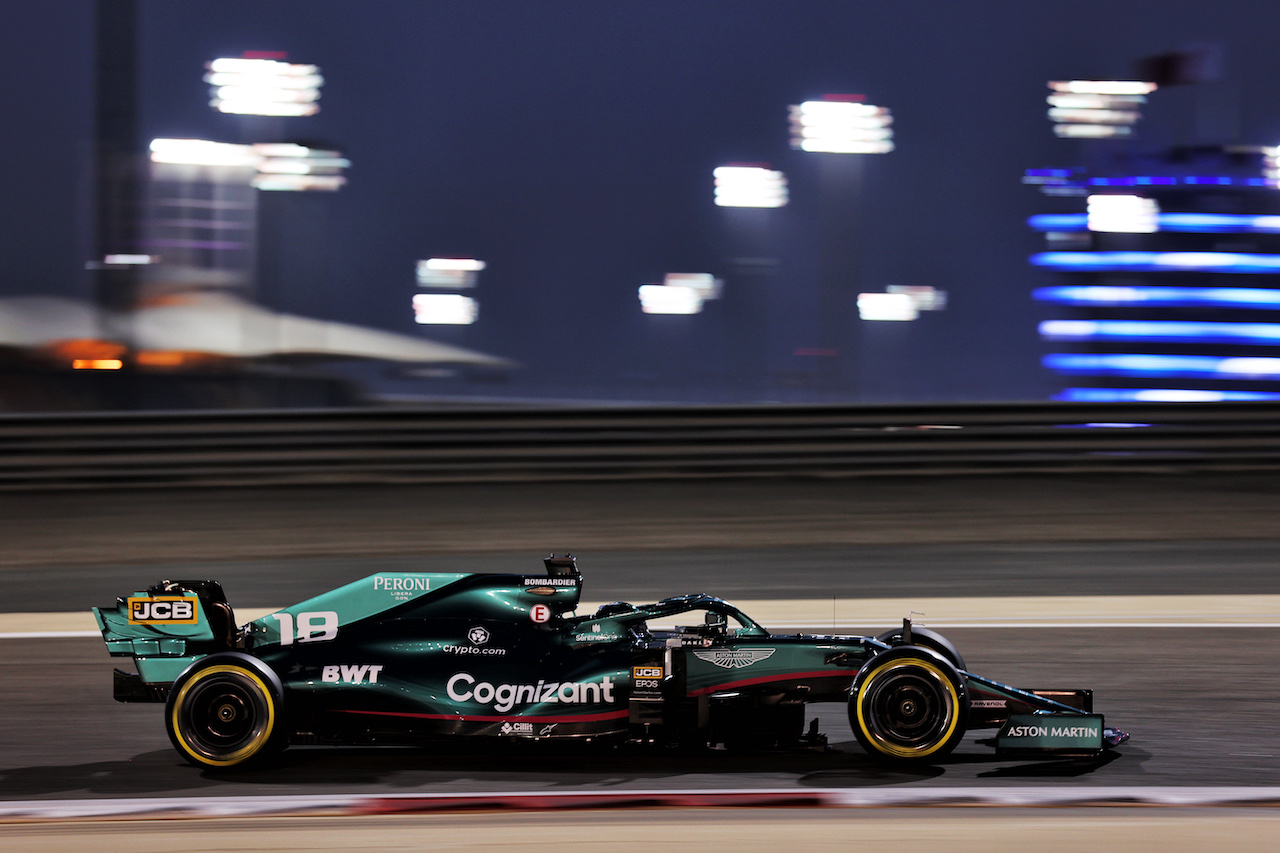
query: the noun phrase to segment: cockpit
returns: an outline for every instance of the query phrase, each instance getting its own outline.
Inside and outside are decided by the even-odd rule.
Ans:
[[[746,637],[769,637],[769,632],[731,604],[712,596],[699,594],[667,599],[652,604],[637,606],[622,602],[615,602],[601,606],[596,613],[585,620],[583,625],[608,621],[625,627],[633,639],[668,644],[704,646]]]

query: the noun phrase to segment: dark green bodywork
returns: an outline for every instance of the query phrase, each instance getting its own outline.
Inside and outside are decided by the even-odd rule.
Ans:
[[[291,743],[405,743],[451,735],[539,738],[593,738],[782,745],[802,743],[807,702],[847,702],[853,680],[867,661],[891,646],[871,636],[773,635],[732,605],[708,594],[685,596],[637,606],[620,602],[577,616],[583,580],[571,563],[549,560],[544,575],[378,573],[237,627],[220,588],[214,581],[167,581],[94,611],[110,654],[134,658],[137,674],[117,671],[115,693],[120,701],[161,701],[185,668],[209,654],[235,650],[259,659],[279,677]],[[1092,712],[1090,691],[1023,691],[962,671],[970,702],[968,728],[1005,727],[1016,713],[1074,717]],[[193,601],[198,615],[193,622],[130,615],[186,613],[178,598]]]

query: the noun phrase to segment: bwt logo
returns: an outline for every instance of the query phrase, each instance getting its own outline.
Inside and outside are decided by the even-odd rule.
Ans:
[[[196,599],[183,597],[130,597],[127,602],[130,624],[195,624],[198,620],[198,614],[195,608]]]
[[[322,681],[328,683],[369,684],[377,684],[380,672],[384,669],[384,665],[327,665],[322,667]]]

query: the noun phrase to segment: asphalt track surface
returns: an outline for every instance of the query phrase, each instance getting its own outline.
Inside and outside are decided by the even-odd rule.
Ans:
[[[1280,484],[1268,475],[895,479],[430,487],[108,492],[0,496],[0,610],[10,613],[80,611],[165,577],[218,577],[237,608],[278,607],[378,570],[527,571],[549,550],[577,552],[589,599],[642,601],[696,590],[748,600],[958,597],[1011,600],[1020,596],[1259,596],[1280,594]],[[947,628],[973,671],[1024,687],[1092,687],[1099,711],[1134,738],[1102,761],[1000,761],[971,741],[940,766],[901,771],[876,766],[858,751],[840,706],[814,706],[833,747],[828,753],[663,753],[555,748],[542,744],[469,744],[428,750],[293,748],[274,766],[239,774],[203,773],[180,762],[166,740],[158,706],[120,705],[110,700],[111,658],[94,638],[0,639],[0,801],[140,797],[494,791],[1055,786],[1274,786],[1280,783],[1280,681],[1275,664],[1280,638],[1275,627],[1203,627],[1190,620],[1183,626]]]
[[[526,850],[541,853],[594,853],[603,849],[650,849],[673,852],[802,850],[814,853],[855,850],[900,853],[989,853],[993,850],[1032,850],[1042,853],[1101,851],[1231,850],[1240,853],[1271,853],[1280,829],[1280,813],[1251,809],[1174,810],[1123,812],[1113,809],[1040,810],[943,809],[920,811],[775,809],[750,811],[717,809],[425,816],[223,819],[185,824],[178,833],[173,822],[97,821],[52,825],[0,825],[0,850],[74,851],[116,849],[139,853],[326,850],[395,852],[412,851]]]

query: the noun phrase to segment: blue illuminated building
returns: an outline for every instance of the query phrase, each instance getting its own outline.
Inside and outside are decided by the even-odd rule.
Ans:
[[[1038,327],[1044,347],[1042,365],[1057,378],[1056,399],[1099,402],[1137,400],[1280,400],[1280,201],[1275,148],[1203,146],[1177,148],[1157,157],[1127,153],[1103,163],[1075,169],[1028,170],[1023,182],[1037,185],[1059,210],[1030,217],[1028,225],[1045,235],[1046,249],[1030,258],[1031,265],[1055,275],[1033,291],[1047,318]]]

